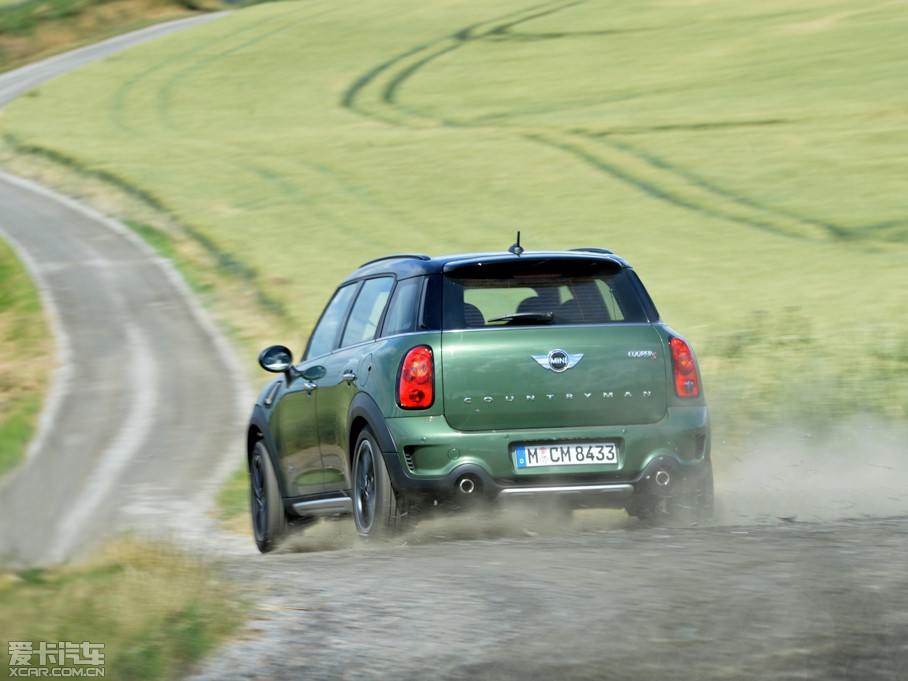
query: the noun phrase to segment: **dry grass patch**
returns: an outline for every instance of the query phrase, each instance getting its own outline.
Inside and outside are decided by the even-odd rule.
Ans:
[[[116,541],[85,562],[52,569],[34,569],[0,572],[0,649],[5,650],[11,641],[49,642],[72,641],[104,644],[105,678],[142,680],[178,678],[225,637],[234,632],[243,621],[245,606],[237,597],[232,586],[222,578],[217,567],[168,544],[143,542],[131,537]]]

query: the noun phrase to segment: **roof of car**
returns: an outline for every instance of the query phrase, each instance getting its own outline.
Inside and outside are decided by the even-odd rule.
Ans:
[[[437,256],[431,256],[420,254],[398,254],[385,256],[365,263],[347,277],[345,281],[382,274],[393,273],[400,278],[451,271],[460,267],[479,264],[503,263],[508,261],[553,259],[566,260],[599,260],[619,263],[623,267],[631,267],[624,259],[605,249],[597,248],[581,248],[564,251],[523,251],[520,255],[510,252],[496,252],[453,254]]]

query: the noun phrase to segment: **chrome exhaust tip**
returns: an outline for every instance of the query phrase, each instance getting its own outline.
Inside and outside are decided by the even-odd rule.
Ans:
[[[670,474],[665,469],[661,469],[656,472],[655,477],[655,481],[657,485],[661,487],[665,487],[669,485],[671,478]]]
[[[463,476],[459,481],[457,486],[460,492],[465,495],[469,495],[473,493],[476,489],[476,485],[473,479],[467,476]]]

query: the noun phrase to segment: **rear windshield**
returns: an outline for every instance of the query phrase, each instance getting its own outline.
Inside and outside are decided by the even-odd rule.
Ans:
[[[533,326],[648,322],[644,307],[630,278],[620,264],[608,261],[554,260],[521,261],[470,266],[448,273],[445,279],[443,308],[445,329],[490,328],[504,326]]]

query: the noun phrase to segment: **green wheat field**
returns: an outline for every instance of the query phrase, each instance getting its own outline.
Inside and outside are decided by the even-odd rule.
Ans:
[[[300,347],[337,282],[365,260],[393,252],[439,253],[507,249],[520,229],[525,248],[610,247],[635,265],[668,323],[685,334],[698,350],[718,428],[745,430],[756,419],[821,421],[863,411],[899,421],[908,417],[908,3],[903,1],[767,0],[755,4],[708,0],[403,1],[301,0],[257,5],[193,30],[128,51],[48,84],[10,106],[0,120],[6,144],[19,152],[42,155],[115,183],[164,212],[281,313],[274,337]]]

